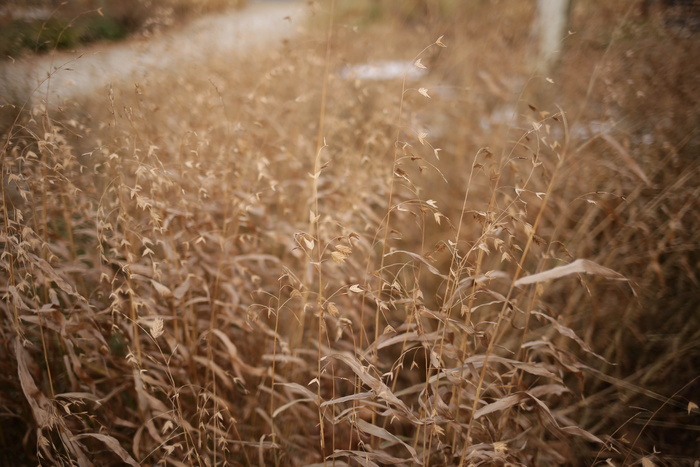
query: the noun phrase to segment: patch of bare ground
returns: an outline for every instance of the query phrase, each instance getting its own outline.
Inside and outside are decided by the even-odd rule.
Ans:
[[[186,68],[195,69],[215,60],[220,60],[230,65],[232,73],[245,72],[235,66],[237,56],[248,53],[264,53],[265,48],[273,48],[294,35],[304,24],[307,10],[300,1],[274,1],[270,2],[255,2],[241,10],[229,10],[196,18],[156,33],[135,36],[128,40],[117,43],[103,43],[78,48],[72,51],[56,50],[46,55],[25,56],[15,60],[0,62],[0,92],[3,96],[3,111],[9,112],[9,105],[20,107],[26,103],[43,104],[53,108],[63,106],[69,101],[96,93],[104,94],[110,85],[126,86],[149,75],[180,74]]]

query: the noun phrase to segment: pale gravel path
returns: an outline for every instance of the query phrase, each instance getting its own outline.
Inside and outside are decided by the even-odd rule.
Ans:
[[[0,105],[9,102],[20,105],[48,101],[50,107],[59,106],[64,100],[106,89],[110,84],[127,83],[156,70],[176,74],[179,69],[196,67],[214,57],[226,59],[230,57],[232,73],[243,72],[235,67],[235,57],[243,51],[253,50],[264,54],[264,48],[277,47],[282,40],[290,38],[303,26],[308,11],[302,0],[254,2],[245,9],[200,18],[185,26],[150,39],[135,39],[120,43],[107,45],[103,44],[73,52],[63,52],[9,62],[0,63]],[[52,70],[51,80],[45,79]]]

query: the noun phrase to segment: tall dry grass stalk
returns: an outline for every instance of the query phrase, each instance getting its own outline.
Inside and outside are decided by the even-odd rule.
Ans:
[[[2,462],[49,465],[633,465],[683,465],[697,458],[698,264],[700,258],[692,222],[697,219],[697,110],[691,65],[675,54],[692,51],[697,38],[672,36],[662,22],[601,1],[577,6],[560,72],[548,78],[529,74],[526,51],[531,7],[515,0],[465,6],[430,1],[398,22],[378,10],[361,10],[339,0],[300,37],[262,55],[238,57],[234,63],[214,57],[205,72],[185,69],[172,76],[153,75],[58,108],[45,102],[24,113],[3,136],[2,155],[2,363]],[[343,67],[371,60],[402,60],[404,76],[374,82],[345,77]]]

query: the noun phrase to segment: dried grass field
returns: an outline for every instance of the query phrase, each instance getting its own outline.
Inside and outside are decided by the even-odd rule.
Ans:
[[[331,0],[314,3],[303,32],[281,45],[163,74],[154,71],[131,83],[53,105],[36,96],[3,131],[0,148],[3,180],[0,240],[0,463],[7,465],[338,466],[697,465],[700,460],[700,240],[700,157],[700,36],[662,10],[641,13],[637,0],[576,2],[560,64],[550,75],[533,72],[531,27],[535,2],[422,0],[408,2]],[[381,79],[353,65],[373,64],[379,72],[399,63],[402,73]]]

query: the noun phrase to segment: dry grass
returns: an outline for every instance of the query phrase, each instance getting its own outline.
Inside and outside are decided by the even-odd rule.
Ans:
[[[657,17],[643,18],[621,2],[578,2],[566,57],[552,83],[528,73],[529,6],[515,0],[498,0],[442,11],[429,1],[422,20],[409,11],[369,15],[340,2],[335,16],[321,9],[309,33],[264,56],[242,57],[234,64],[214,59],[205,73],[184,69],[176,76],[154,76],[59,108],[36,106],[3,136],[1,356],[2,462],[49,465],[421,465],[690,465],[697,457],[700,332],[698,266],[698,110],[696,38],[673,35]],[[370,59],[421,60],[430,72],[419,80],[361,81],[341,78],[341,67]]]

